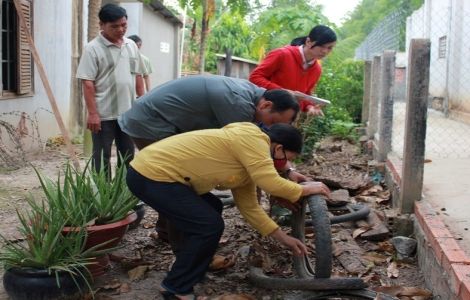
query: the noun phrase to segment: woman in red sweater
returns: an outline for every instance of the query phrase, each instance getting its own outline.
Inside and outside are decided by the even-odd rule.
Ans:
[[[286,46],[272,50],[256,69],[250,75],[249,80],[253,83],[268,90],[283,88],[293,91],[297,91],[311,96],[313,89],[321,76],[322,68],[318,61],[328,56],[331,52],[336,43],[337,38],[335,32],[329,27],[322,25],[318,25],[311,30],[308,36],[300,37],[292,40],[291,45]],[[323,115],[320,105],[316,105],[309,101],[299,99],[302,111],[314,115]]]

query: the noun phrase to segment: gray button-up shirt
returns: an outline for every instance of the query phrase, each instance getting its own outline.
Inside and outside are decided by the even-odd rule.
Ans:
[[[130,109],[118,118],[121,129],[132,137],[148,139],[157,141],[176,134],[197,130],[216,128],[220,128],[230,123],[237,122],[253,122],[256,106],[266,90],[257,86],[246,80],[216,75],[193,75],[171,81],[156,87],[138,99]]]

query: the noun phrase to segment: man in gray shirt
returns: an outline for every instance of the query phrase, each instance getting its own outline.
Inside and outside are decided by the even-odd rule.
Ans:
[[[295,120],[300,107],[295,97],[288,91],[281,89],[268,91],[253,84],[247,80],[215,75],[193,75],[168,82],[153,89],[138,99],[131,108],[118,118],[118,122],[123,131],[130,136],[139,150],[157,141],[176,134],[197,130],[219,128],[234,122],[261,122],[268,126],[277,123],[290,123]],[[168,224],[160,217],[156,225],[156,229],[161,239],[169,241],[174,252],[178,251],[182,239],[177,230]],[[307,177],[295,172],[289,172],[289,178],[297,182],[308,181]],[[168,240],[167,231],[171,231],[172,238]]]
[[[237,122],[262,122],[268,126],[275,123],[291,123],[295,118],[299,110],[299,105],[295,97],[285,90],[266,91],[264,88],[260,88],[246,80],[216,75],[193,75],[168,82],[153,89],[138,99],[131,108],[118,118],[119,124],[123,131],[130,135],[139,150],[152,143],[173,135],[190,131],[214,128],[220,128],[230,123]]]

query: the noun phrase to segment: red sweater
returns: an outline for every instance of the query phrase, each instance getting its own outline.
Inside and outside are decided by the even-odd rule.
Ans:
[[[270,51],[268,55],[250,75],[249,80],[260,87],[270,90],[282,88],[300,92],[311,95],[313,89],[317,83],[321,75],[322,69],[321,65],[316,60],[313,65],[306,70],[303,69],[303,59],[297,46],[286,46]],[[309,101],[300,101],[301,110],[305,112],[308,105],[315,105]]]

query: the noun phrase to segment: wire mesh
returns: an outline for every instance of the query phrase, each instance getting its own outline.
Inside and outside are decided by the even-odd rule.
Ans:
[[[425,5],[406,18],[404,12],[400,10],[392,12],[383,19],[355,52],[357,60],[373,60],[373,56],[382,55],[384,50],[396,50],[396,59],[392,143],[392,151],[402,159],[405,128],[407,75],[407,53],[411,39],[425,38],[431,41],[431,49],[426,141],[426,158],[470,158],[470,66],[467,62],[470,55],[470,1],[426,1]]]

